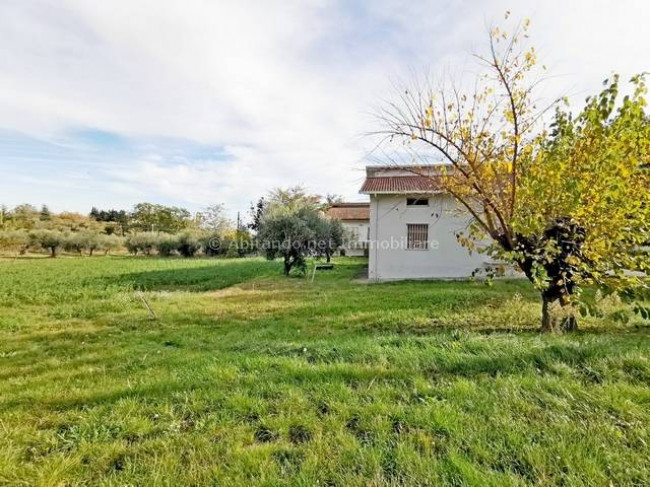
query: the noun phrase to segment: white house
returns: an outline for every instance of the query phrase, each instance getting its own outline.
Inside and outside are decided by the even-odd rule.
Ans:
[[[335,203],[328,209],[327,215],[340,220],[345,233],[343,245],[339,251],[340,255],[355,256],[363,256],[367,254],[368,250],[368,242],[370,235],[370,226],[369,203]]]
[[[457,242],[456,232],[467,228],[470,218],[458,211],[456,200],[436,187],[435,178],[423,176],[423,171],[435,171],[435,166],[424,168],[389,166],[367,166],[366,177],[360,192],[370,196],[369,280],[438,278],[455,278],[470,277],[475,269],[489,267],[489,258],[483,254],[471,253]]]

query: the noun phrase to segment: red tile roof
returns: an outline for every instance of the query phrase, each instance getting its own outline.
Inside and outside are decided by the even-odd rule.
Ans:
[[[343,221],[348,220],[370,220],[370,212],[369,203],[337,203],[328,209],[327,214],[329,216]]]
[[[406,176],[393,176],[367,177],[359,193],[371,194],[380,193],[426,193],[440,191],[441,189],[435,178],[416,175],[410,175]]]

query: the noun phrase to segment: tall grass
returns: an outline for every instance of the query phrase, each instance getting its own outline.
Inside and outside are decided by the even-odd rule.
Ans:
[[[337,260],[335,270],[316,274],[316,281],[283,278],[280,264],[256,259],[222,260],[113,258],[0,260],[0,484],[25,485],[647,485],[650,481],[650,362],[648,328],[633,318],[625,325],[611,318],[621,311],[621,303],[605,303],[605,318],[585,320],[581,333],[564,336],[540,336],[535,332],[540,314],[537,298],[525,282],[505,281],[490,287],[470,282],[414,282],[366,284],[353,281],[364,262],[352,259]],[[158,319],[152,321],[139,293],[153,308]]]

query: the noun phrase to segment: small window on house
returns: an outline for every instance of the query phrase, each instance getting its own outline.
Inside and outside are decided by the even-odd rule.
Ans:
[[[428,247],[428,224],[407,224],[407,249],[418,250],[426,250]]]
[[[427,198],[407,198],[407,206],[428,206],[429,204],[429,199]]]

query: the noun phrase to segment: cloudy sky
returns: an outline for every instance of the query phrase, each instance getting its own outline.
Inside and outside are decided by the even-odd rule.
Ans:
[[[451,69],[461,74],[472,70],[470,54],[484,48],[487,23],[501,22],[507,8],[513,16],[532,18],[531,38],[553,77],[547,90],[571,95],[577,102],[599,88],[599,82],[614,70],[626,75],[650,69],[650,5],[647,0],[588,1],[566,0],[519,1],[451,0],[419,1],[235,0],[0,0],[0,202],[11,206],[25,202],[50,205],[51,209],[88,212],[91,206],[125,208],[141,201],[180,205],[195,210],[207,204],[224,202],[232,214],[273,187],[302,184],[318,194],[336,193],[355,200],[372,142],[365,134],[376,125],[372,113],[379,101],[389,96],[392,84],[416,74]]]

